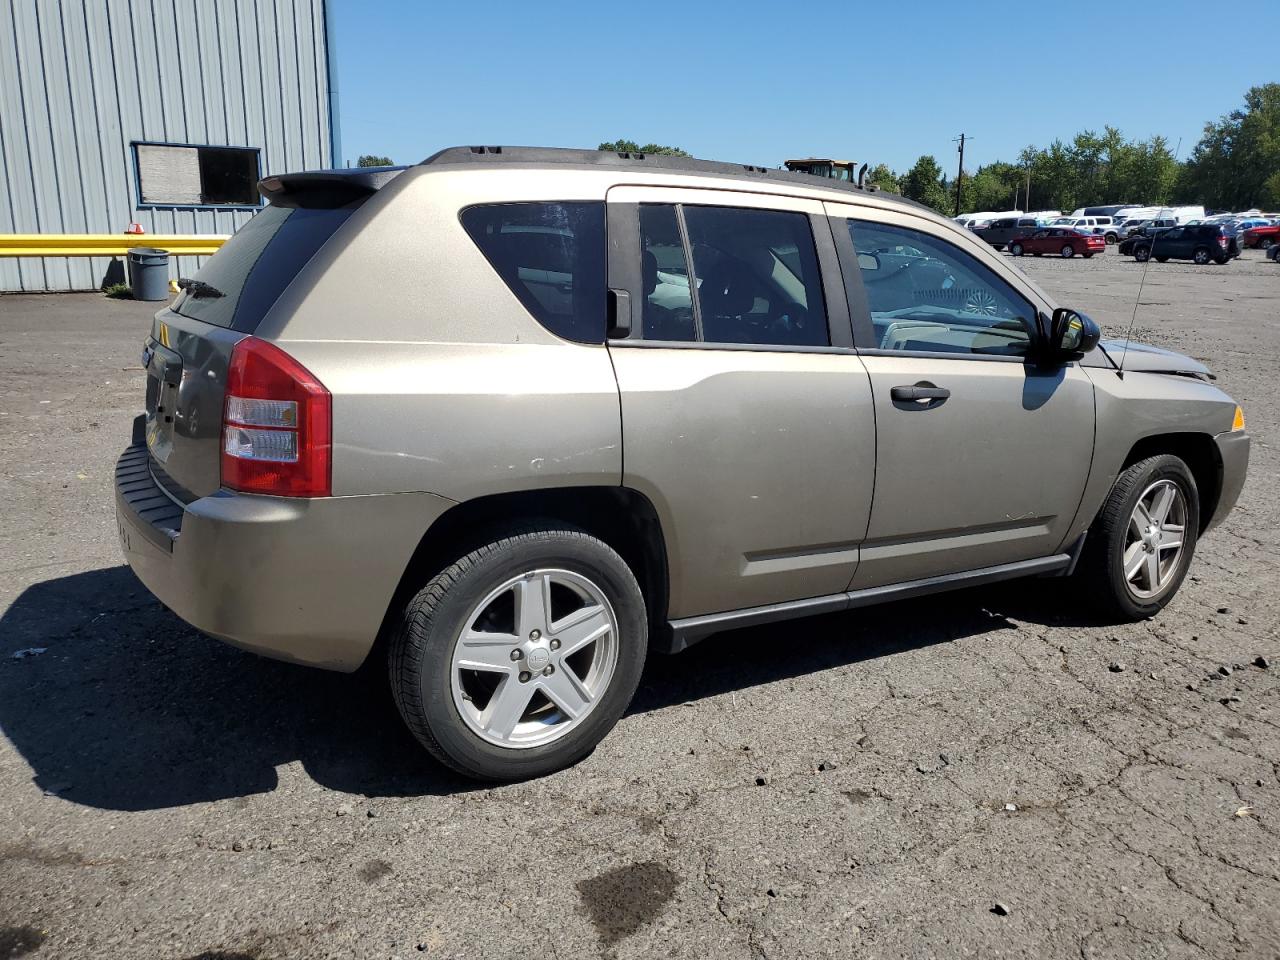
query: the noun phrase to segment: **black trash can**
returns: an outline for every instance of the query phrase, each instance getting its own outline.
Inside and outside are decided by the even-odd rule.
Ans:
[[[128,249],[128,275],[133,298],[137,300],[150,301],[167,300],[169,295],[169,255],[167,251],[153,248],[138,247]]]

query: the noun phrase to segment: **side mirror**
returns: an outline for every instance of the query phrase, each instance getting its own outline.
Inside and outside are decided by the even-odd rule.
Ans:
[[[1078,359],[1097,345],[1101,335],[1100,329],[1096,322],[1083,313],[1068,308],[1058,307],[1053,313],[1050,325],[1049,346],[1048,352],[1051,358],[1059,362]]]
[[[859,267],[862,271],[872,271],[879,270],[881,266],[881,262],[878,256],[872,253],[857,252],[857,260]]]

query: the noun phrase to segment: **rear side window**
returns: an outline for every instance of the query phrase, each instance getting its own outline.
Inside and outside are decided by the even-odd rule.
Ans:
[[[181,315],[245,333],[253,333],[263,317],[302,268],[358,206],[359,202],[338,208],[313,208],[269,206],[249,220],[193,277],[198,282],[183,292],[171,308]]]
[[[606,252],[604,203],[600,202],[531,202],[473,206],[463,211],[460,218],[466,231],[523,306],[547,329],[565,339],[587,343],[603,343],[606,326]]]

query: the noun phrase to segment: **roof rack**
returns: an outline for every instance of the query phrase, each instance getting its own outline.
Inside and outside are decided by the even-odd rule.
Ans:
[[[545,165],[559,165],[581,167],[627,167],[655,171],[665,171],[744,179],[767,179],[805,186],[809,188],[861,193],[878,193],[887,198],[915,207],[928,208],[914,201],[881,191],[875,185],[859,186],[854,182],[815,177],[810,174],[747,164],[740,164],[637,152],[617,152],[562,148],[486,145],[448,147],[424,159],[420,165],[427,166],[454,164],[463,165],[504,164],[540,166]]]

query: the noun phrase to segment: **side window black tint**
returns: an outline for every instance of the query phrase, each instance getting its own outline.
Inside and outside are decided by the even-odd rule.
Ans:
[[[646,340],[679,341],[692,341],[696,339],[691,287],[685,250],[680,234],[676,209],[673,205],[642,204],[639,213],[644,298],[641,307],[642,334]]]
[[[879,348],[892,350],[1009,355],[1026,355],[1031,341],[1029,324],[1034,316],[1033,307],[1016,290],[971,255],[948,242],[921,231],[879,223],[851,220],[847,221],[858,259]]]
[[[473,206],[461,212],[462,225],[503,280],[529,312],[548,330],[566,339],[599,344],[604,340],[606,320],[606,252],[604,203],[596,202],[530,202]]]
[[[702,339],[709,342],[746,344],[816,346],[830,344],[816,250],[808,216],[804,213],[709,206],[684,206],[683,210],[695,275]]]

